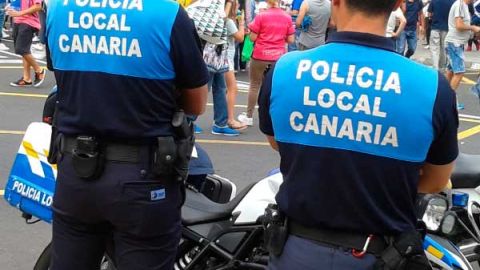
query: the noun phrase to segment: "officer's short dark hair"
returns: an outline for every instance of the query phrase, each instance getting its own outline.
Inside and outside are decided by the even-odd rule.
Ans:
[[[353,10],[360,11],[368,15],[377,16],[385,15],[390,14],[393,10],[398,0],[346,0],[349,7]]]

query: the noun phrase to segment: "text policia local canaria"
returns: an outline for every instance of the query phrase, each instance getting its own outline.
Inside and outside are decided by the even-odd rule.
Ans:
[[[297,132],[313,133],[317,135],[328,136],[341,139],[346,138],[350,140],[376,145],[398,147],[397,129],[393,126],[386,127],[382,125],[363,121],[356,121],[349,118],[342,119],[336,116],[331,117],[326,115],[319,116],[315,113],[310,113],[306,115],[299,111],[293,111],[290,115],[290,124],[292,129]],[[401,92],[399,73],[393,72],[386,74],[382,69],[374,70],[369,67],[358,67],[354,65],[349,65],[347,77],[338,76],[339,64],[335,62],[331,64],[325,61],[318,61],[313,63],[309,60],[301,60],[298,66],[295,79],[300,80],[307,73],[316,81],[324,81],[328,80],[333,84],[338,84],[344,86],[350,86],[355,85],[363,89],[373,89],[377,91],[391,92],[400,96]],[[335,106],[341,111],[348,111],[380,118],[385,118],[389,115],[381,109],[382,98],[362,94],[357,98],[349,91],[336,92],[331,89],[326,88],[318,90],[318,95],[314,95],[310,86],[305,86],[303,90],[303,105],[309,107],[318,106],[322,108],[329,109]]]
[[[84,30],[94,29],[102,31],[130,32],[131,28],[127,23],[128,16],[122,11],[131,10],[143,11],[143,0],[63,0],[63,5],[67,5],[71,2],[75,2],[75,6],[82,7],[99,8],[99,10],[106,7],[121,10],[121,14],[112,14],[85,12],[76,13],[72,11],[68,13],[68,29],[86,29]],[[141,58],[142,56],[139,40],[135,38],[119,37],[108,35],[82,35],[74,34],[70,36],[67,34],[61,34],[59,38],[59,47],[62,52],[111,55],[127,57],[137,57]]]

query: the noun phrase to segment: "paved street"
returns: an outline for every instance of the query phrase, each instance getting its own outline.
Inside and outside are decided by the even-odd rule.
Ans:
[[[48,73],[46,82],[39,88],[11,88],[8,83],[21,77],[21,62],[19,58],[10,52],[0,52],[0,147],[2,154],[0,161],[0,194],[3,194],[3,188],[15,155],[22,137],[22,133],[31,121],[40,121],[43,103],[54,83],[53,73]],[[207,113],[199,118],[198,123],[204,130],[203,134],[198,136],[198,140],[211,156],[218,174],[228,178],[235,182],[240,189],[250,182],[258,180],[267,174],[269,170],[278,166],[279,158],[268,146],[263,136],[258,129],[258,124],[246,131],[241,136],[233,138],[211,135],[210,130],[213,117],[213,108],[211,102],[207,109]],[[17,270],[31,269],[37,257],[50,238],[50,225],[43,223],[27,226],[20,216],[20,212],[0,200],[0,269],[11,270]],[[480,154],[480,109],[479,100],[468,91],[477,76],[477,72],[470,70],[459,92],[459,102],[465,103],[465,110],[461,111],[459,136],[462,152]],[[247,83],[240,83],[240,91],[238,97],[237,114],[245,109],[247,93]],[[239,73],[239,80],[244,82],[248,80],[246,73]],[[423,79],[419,73],[419,80]]]

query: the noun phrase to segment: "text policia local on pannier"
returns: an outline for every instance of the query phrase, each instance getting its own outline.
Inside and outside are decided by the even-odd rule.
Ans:
[[[79,7],[102,8],[108,7],[112,9],[119,9],[119,13],[106,14],[101,12],[96,13],[88,12],[77,13],[70,11],[68,15],[68,28],[73,30],[78,29],[106,31],[127,32],[131,32],[131,28],[128,24],[128,14],[121,12],[128,10],[143,12],[143,0],[63,0],[63,5],[68,5],[72,2]],[[135,38],[122,37],[98,35],[81,35],[77,34],[69,35],[66,33],[59,36],[59,47],[62,52],[99,54],[141,58],[142,54],[139,40]]]
[[[344,118],[342,124],[337,116],[330,117],[322,114],[320,122],[316,113],[310,113],[306,115],[299,111],[293,111],[290,115],[290,127],[297,132],[313,133],[319,135],[341,138],[378,145],[398,147],[397,129],[393,126],[385,127],[380,124],[374,124],[364,121],[353,121],[349,118]],[[317,82],[329,80],[333,84],[338,84],[344,86],[350,86],[355,85],[362,89],[374,89],[375,91],[392,92],[401,95],[400,77],[397,72],[391,72],[387,74],[381,69],[375,70],[369,67],[358,67],[354,65],[349,65],[346,78],[338,75],[339,63],[335,62],[331,64],[325,61],[301,60],[298,65],[295,79],[300,80],[307,74]],[[387,112],[382,110],[382,97],[373,97],[366,94],[360,94],[357,99],[350,91],[335,92],[331,89],[325,88],[319,90],[317,95],[313,94],[309,85],[303,87],[303,105],[309,107],[317,106],[327,109],[335,107],[342,111],[349,111],[380,118],[388,118]]]

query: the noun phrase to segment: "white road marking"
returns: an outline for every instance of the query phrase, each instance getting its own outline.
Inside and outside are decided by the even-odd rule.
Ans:
[[[12,59],[0,59],[0,64],[22,64],[22,60]]]
[[[480,121],[480,116],[465,114],[459,114],[460,117],[462,117],[474,119],[479,119]]]
[[[15,54],[10,52],[4,51],[0,51],[0,54],[2,54],[10,56],[14,56],[16,58],[21,58],[21,56]],[[46,62],[41,60],[36,60],[37,62],[42,64],[46,64]]]

